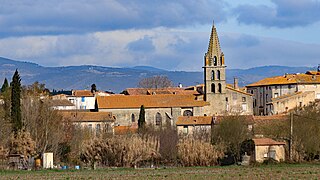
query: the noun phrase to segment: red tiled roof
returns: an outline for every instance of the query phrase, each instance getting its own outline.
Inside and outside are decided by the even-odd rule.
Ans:
[[[240,93],[251,96],[253,96],[253,94],[248,93],[244,91],[242,91],[239,89],[234,89],[234,88],[230,86],[226,86],[226,90],[227,89]]]
[[[285,145],[285,142],[279,142],[269,138],[254,138],[251,140],[253,140],[256,146],[261,146],[276,145]]]
[[[320,75],[317,74],[317,75],[310,73],[307,72],[306,74],[289,74],[282,76],[277,76],[263,79],[259,81],[249,85],[246,86],[249,87],[262,86],[271,85],[275,85],[294,84],[305,84],[320,83]]]
[[[153,96],[147,95],[138,95],[134,96],[106,96],[102,97],[98,96],[97,98],[98,108],[101,109],[108,109],[131,108],[140,108],[142,104],[146,108],[152,108],[179,107],[201,107],[207,105],[208,103],[204,101],[200,101],[195,100],[195,96],[191,95],[151,95]]]
[[[213,117],[211,116],[181,116],[179,117],[178,118],[178,119],[176,123],[177,126],[186,125],[211,125],[212,121],[213,121]]]
[[[138,129],[137,127],[127,126],[114,126],[114,134],[117,135],[121,135],[133,133],[137,133]]]
[[[114,116],[113,118],[112,113],[108,112],[90,112],[72,111],[59,111],[60,114],[65,118],[70,118],[71,121],[78,122],[92,122],[109,121],[115,121]]]
[[[94,96],[94,94],[89,90],[74,90],[73,93],[74,96],[79,97],[90,96]]]

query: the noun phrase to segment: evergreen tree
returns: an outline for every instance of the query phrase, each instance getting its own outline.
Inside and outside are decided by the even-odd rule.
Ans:
[[[7,80],[5,77],[4,82],[1,88],[1,93],[4,93],[9,87],[9,85]]]
[[[11,84],[11,117],[12,125],[12,129],[16,134],[21,128],[22,130],[23,123],[22,125],[21,110],[21,81],[20,76],[18,72],[18,70],[16,70],[13,76]]]
[[[141,105],[140,110],[140,112],[138,122],[138,129],[140,130],[144,128],[145,126],[145,109],[143,105]]]
[[[91,93],[95,93],[97,90],[96,86],[97,85],[93,84],[91,86]]]

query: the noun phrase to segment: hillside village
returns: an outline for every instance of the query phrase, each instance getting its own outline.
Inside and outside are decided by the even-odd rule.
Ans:
[[[255,148],[252,158],[256,161],[261,162],[267,158],[271,158],[281,162],[291,158],[287,153],[293,154],[288,149],[290,140],[266,134],[261,127],[271,122],[283,122],[289,120],[289,114],[315,103],[320,99],[320,67],[315,71],[310,71],[299,74],[286,74],[279,76],[266,78],[244,87],[239,87],[236,76],[233,84],[226,84],[226,69],[228,62],[220,46],[219,39],[216,27],[213,24],[207,51],[204,56],[203,63],[204,78],[203,83],[195,86],[185,87],[145,88],[127,88],[120,95],[101,90],[93,84],[90,90],[74,90],[50,93],[43,91],[39,97],[43,102],[49,102],[49,106],[62,117],[62,122],[68,122],[88,130],[92,139],[98,137],[103,133],[114,136],[119,136],[127,134],[141,134],[140,128],[141,112],[144,112],[145,125],[161,131],[163,127],[171,127],[181,139],[199,134],[206,134],[211,137],[215,136],[213,128],[220,125],[227,117],[238,117],[244,120],[245,126],[249,132]],[[52,162],[48,167],[54,167]],[[155,146],[161,142],[156,141]],[[6,102],[2,100],[2,105]]]

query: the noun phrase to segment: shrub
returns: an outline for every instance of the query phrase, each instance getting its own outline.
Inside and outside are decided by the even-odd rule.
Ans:
[[[152,137],[147,139],[141,138],[143,137],[136,135],[131,136],[116,136],[110,137],[106,139],[95,139],[85,143],[83,151],[81,155],[81,160],[86,163],[90,163],[92,166],[96,163],[101,163],[108,166],[117,166],[128,167],[133,166],[139,163],[139,162],[146,161],[150,160],[154,158],[158,158],[160,156],[156,150],[156,146],[157,141]]]
[[[218,160],[224,156],[225,145],[221,144],[213,145],[209,142],[205,142],[191,138],[185,138],[187,139],[183,139],[177,144],[178,150],[178,158],[180,162],[183,166],[209,166],[216,165],[218,164]]]

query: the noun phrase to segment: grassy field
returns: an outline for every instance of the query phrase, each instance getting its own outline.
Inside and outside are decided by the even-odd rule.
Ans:
[[[113,168],[93,170],[69,170],[25,171],[0,171],[0,179],[320,179],[320,165],[314,164],[281,164],[279,165],[274,165],[251,167],[234,166],[216,167],[198,167],[178,168],[156,169],[141,169],[119,168]]]

